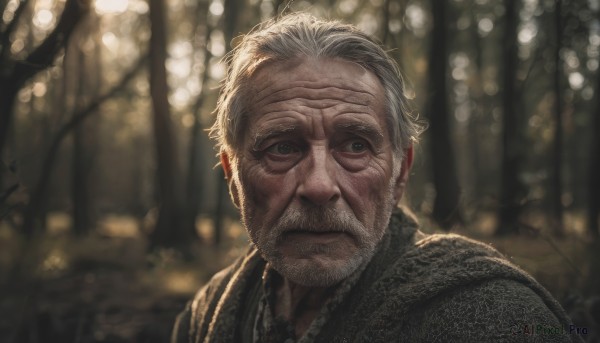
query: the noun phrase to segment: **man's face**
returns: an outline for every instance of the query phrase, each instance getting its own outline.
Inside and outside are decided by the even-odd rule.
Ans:
[[[375,75],[353,63],[336,59],[299,59],[270,65],[259,70],[252,79],[247,103],[251,104],[242,146],[232,158],[223,154],[224,165],[232,180],[232,193],[241,210],[242,218],[252,240],[264,258],[283,276],[298,284],[309,286],[330,286],[346,278],[364,262],[370,259],[387,227],[392,209],[400,198],[408,166],[395,158],[385,119],[385,105],[384,89]]]

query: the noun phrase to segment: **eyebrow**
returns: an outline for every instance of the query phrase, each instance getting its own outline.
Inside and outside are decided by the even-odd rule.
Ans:
[[[369,124],[361,123],[337,123],[334,127],[336,131],[344,131],[357,134],[372,141],[375,146],[381,146],[384,140],[384,136],[382,132],[377,128]]]
[[[296,132],[300,130],[299,126],[296,124],[282,124],[270,127],[266,130],[260,130],[255,134],[253,138],[254,142],[251,148],[255,151],[258,151],[264,142],[272,138]]]

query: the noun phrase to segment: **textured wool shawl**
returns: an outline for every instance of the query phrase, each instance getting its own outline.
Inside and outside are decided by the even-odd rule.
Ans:
[[[425,235],[418,230],[415,222],[401,211],[396,211],[392,216],[389,227],[381,242],[378,250],[344,300],[334,309],[313,342],[526,342],[558,342],[581,341],[581,336],[569,333],[570,320],[556,300],[535,280],[489,246],[454,234]],[[201,289],[178,318],[172,336],[172,343],[231,342],[247,341],[248,328],[256,310],[260,280],[266,263],[252,245],[246,254],[229,267],[215,275],[208,284]]]

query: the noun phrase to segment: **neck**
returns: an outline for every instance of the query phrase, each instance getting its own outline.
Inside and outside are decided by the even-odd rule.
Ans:
[[[319,313],[322,307],[331,295],[336,286],[330,287],[309,287],[297,284],[283,277],[279,279],[279,281],[276,286],[275,316],[282,316],[295,327],[296,338],[302,337],[312,322]]]

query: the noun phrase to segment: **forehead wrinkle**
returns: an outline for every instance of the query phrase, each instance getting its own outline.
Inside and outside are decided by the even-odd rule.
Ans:
[[[270,82],[265,82],[266,86],[259,89],[255,89],[255,93],[259,97],[265,92],[269,91],[273,88],[276,89],[268,94],[275,94],[282,91],[293,89],[301,88],[309,90],[321,90],[329,88],[335,88],[350,92],[361,93],[373,97],[372,93],[364,89],[370,89],[371,85],[363,84],[364,88],[354,87],[354,83],[350,83],[340,79],[332,79],[328,80],[320,80],[316,81],[300,80],[291,80],[282,84],[277,80],[273,80]],[[364,83],[358,80],[356,81],[360,84]],[[282,89],[277,89],[279,85]],[[257,80],[259,84],[261,80]]]
[[[260,95],[269,89],[256,93],[255,97],[259,102],[273,98],[271,101],[284,100],[294,98],[304,98],[314,100],[330,98],[335,100],[350,101],[359,104],[368,104],[377,97],[368,91],[360,90],[355,90],[344,87],[333,86],[329,85],[320,87],[307,87],[303,85],[297,86],[285,86],[280,89],[269,93],[264,96]],[[332,94],[323,94],[326,92]]]
[[[281,61],[265,65],[250,76],[250,82],[257,83],[265,82],[267,86],[256,90],[261,91],[270,86],[286,82],[293,85],[299,84],[310,88],[319,87],[320,84],[335,83],[356,91],[361,91],[360,87],[355,87],[355,85],[360,85],[365,86],[369,90],[373,85],[360,80],[364,74],[371,74],[378,83],[380,83],[379,79],[370,71],[359,64],[343,60],[333,60],[327,59],[316,63],[319,65],[328,65],[326,72],[331,70],[331,67],[335,69],[339,68],[343,64],[349,64],[357,67],[361,70],[354,71],[358,76],[350,81],[335,74],[331,78],[323,79],[324,74],[314,69],[312,64],[302,60],[295,60]],[[298,70],[302,71],[300,80],[288,77]]]
[[[291,108],[277,109],[273,109],[265,110],[260,113],[260,116],[267,116],[290,117],[307,117],[315,114],[317,110],[316,110],[311,107],[307,107],[307,109],[303,111],[296,109]]]
[[[293,92],[298,90],[303,91],[309,94],[321,94],[325,91],[332,91],[336,93],[349,93],[353,94],[357,98],[374,98],[375,96],[370,92],[366,90],[362,89],[354,89],[346,85],[338,85],[324,84],[320,86],[316,87],[309,87],[303,83],[299,85],[285,85],[278,89],[268,94],[261,98],[267,98],[270,96],[279,96],[283,93],[289,92]],[[274,84],[257,93],[257,97],[258,96],[267,91],[272,87],[279,88]]]
[[[359,114],[368,114],[376,116],[377,111],[370,106],[364,105],[346,103],[344,102],[340,103],[336,101],[328,100],[323,100],[319,101],[315,100],[298,99],[294,99],[294,105],[290,106],[289,102],[281,101],[274,103],[270,103],[262,107],[256,113],[262,116],[277,113],[292,113],[306,116],[321,113],[329,113],[331,112],[337,115],[340,114],[352,113]]]
[[[253,102],[252,106],[256,112],[261,112],[268,111],[272,108],[288,108],[296,106],[308,109],[321,109],[334,108],[338,106],[359,106],[362,108],[369,108],[377,103],[375,97],[367,97],[363,95],[355,96],[351,94],[344,94],[344,91],[326,94],[322,92],[307,93],[305,92],[297,92],[292,89],[283,91],[278,94],[271,94],[263,98]]]

